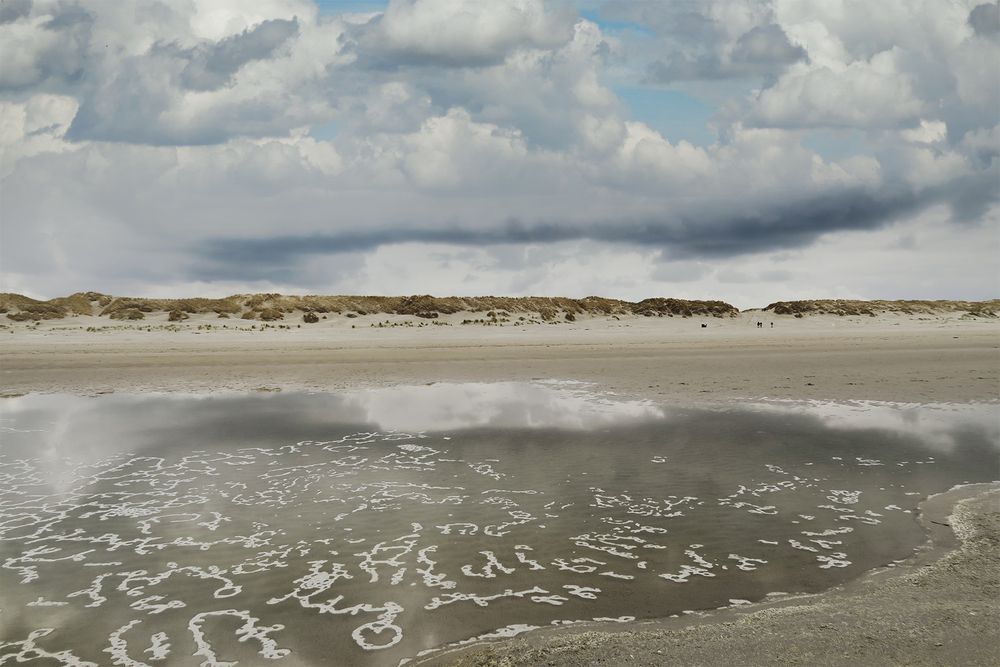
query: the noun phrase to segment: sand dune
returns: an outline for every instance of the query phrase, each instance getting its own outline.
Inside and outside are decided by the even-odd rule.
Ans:
[[[211,315],[221,319],[234,318],[264,322],[285,321],[312,323],[331,317],[355,318],[368,315],[409,315],[429,320],[459,313],[480,314],[478,319],[488,319],[499,323],[511,321],[551,322],[557,320],[573,321],[578,316],[630,317],[736,317],[741,311],[726,302],[715,300],[691,300],[656,297],[635,302],[592,296],[579,299],[560,297],[438,297],[427,295],[399,296],[302,296],[271,293],[241,294],[220,298],[153,299],[113,296],[96,292],[78,292],[69,296],[40,301],[17,293],[0,293],[0,313],[16,322],[34,322],[86,316],[128,321],[153,319],[165,314],[170,322],[184,321],[195,315]],[[777,301],[763,308],[744,311],[800,317],[822,315],[877,317],[884,314],[911,315],[957,315],[969,318],[996,318],[1000,312],[1000,299],[983,301],[931,300],[827,300]]]
[[[888,313],[910,315],[919,314],[930,315],[950,313],[957,313],[972,317],[996,318],[1000,309],[1000,299],[983,301],[935,300],[816,300],[782,301],[769,304],[764,310],[779,314],[789,314],[797,316],[830,314],[839,316],[856,315],[866,315],[872,317]]]
[[[651,298],[636,302],[592,296],[581,299],[558,297],[435,297],[428,295],[400,296],[301,296],[268,293],[235,295],[223,298],[154,299],[111,296],[95,292],[81,292],[41,302],[19,294],[0,293],[0,312],[15,321],[36,321],[86,315],[125,320],[141,320],[158,313],[169,313],[176,322],[191,314],[214,314],[222,318],[234,317],[266,321],[293,319],[316,321],[307,314],[355,316],[371,314],[412,315],[428,319],[459,312],[491,313],[494,318],[510,317],[510,313],[527,314],[543,322],[559,318],[571,320],[581,314],[620,316],[701,316],[728,317],[738,314],[738,309],[725,302],[659,298]]]

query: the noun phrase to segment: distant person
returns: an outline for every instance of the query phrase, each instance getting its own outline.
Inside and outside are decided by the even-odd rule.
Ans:
[[[774,321],[770,322],[770,327],[773,328],[774,328],[774,322],[772,322]]]

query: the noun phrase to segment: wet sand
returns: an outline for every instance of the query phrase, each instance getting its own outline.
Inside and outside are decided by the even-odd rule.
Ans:
[[[709,402],[753,398],[951,402],[996,401],[1000,393],[1000,327],[996,322],[905,318],[775,318],[776,328],[754,329],[747,313],[732,321],[707,320],[707,330],[694,320],[585,321],[548,327],[493,329],[458,327],[370,329],[368,321],[310,329],[198,332],[194,321],[176,331],[108,331],[60,330],[59,322],[4,334],[0,356],[1,393],[52,392],[77,393],[216,390],[324,390],[448,381],[491,381],[554,378],[590,381],[620,394],[664,401]],[[1000,664],[1000,643],[994,630],[1000,622],[1000,495],[995,493],[959,503],[951,521],[962,540],[961,548],[932,563],[918,560],[889,572],[865,578],[841,590],[748,612],[719,612],[686,627],[639,625],[614,628],[615,632],[547,631],[439,658],[437,664],[491,665],[568,664]]]

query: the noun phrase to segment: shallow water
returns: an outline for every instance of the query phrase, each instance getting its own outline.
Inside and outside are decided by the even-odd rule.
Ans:
[[[761,599],[770,592],[820,591],[911,554],[924,538],[913,511],[922,498],[960,483],[994,480],[1000,464],[1000,435],[994,406],[757,403],[724,409],[677,409],[592,393],[584,385],[504,383],[397,388],[345,394],[70,396],[28,396],[0,401],[0,656],[50,656],[55,664],[163,664],[391,665],[444,644],[566,622],[657,617]]]

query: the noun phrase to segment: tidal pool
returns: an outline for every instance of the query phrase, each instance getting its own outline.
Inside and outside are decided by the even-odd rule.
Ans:
[[[998,478],[1000,435],[994,405],[908,405],[864,403],[755,403],[722,408],[682,408],[620,399],[571,383],[501,383],[392,388],[343,394],[28,396],[0,400],[0,663],[37,658],[64,665],[329,665],[396,665],[448,644],[514,634],[555,624],[659,617],[763,599],[768,593],[820,591],[910,555],[925,539],[914,514],[918,501],[956,485]]]

